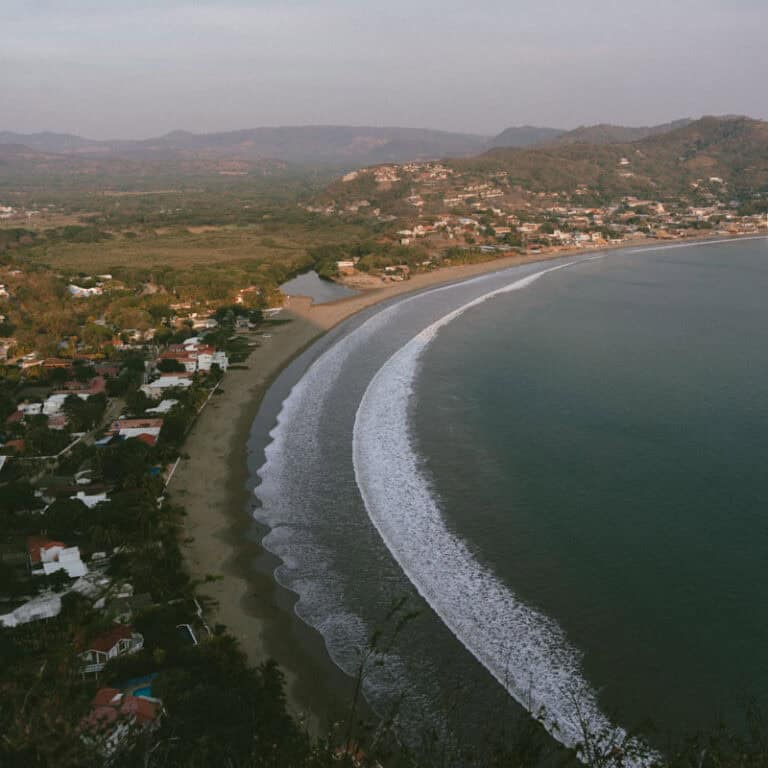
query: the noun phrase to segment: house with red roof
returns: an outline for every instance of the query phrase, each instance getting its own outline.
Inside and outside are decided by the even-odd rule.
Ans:
[[[65,382],[55,394],[77,395],[84,398],[106,392],[106,381],[103,376],[99,375],[93,378],[85,385],[78,381],[71,381]]]
[[[24,415],[23,411],[18,409],[7,417],[5,421],[6,424],[10,424],[19,423],[23,421]]]
[[[34,575],[43,575],[47,576],[62,570],[71,578],[80,578],[88,572],[86,565],[82,562],[78,546],[68,546],[63,542],[49,539],[42,536],[29,536],[27,540],[27,549],[30,572]]]
[[[121,369],[120,365],[112,363],[101,363],[94,366],[94,369],[97,375],[107,378],[116,378],[120,375]]]
[[[122,439],[127,439],[135,437],[141,437],[146,442],[145,436],[153,437],[156,443],[164,422],[163,418],[135,418],[133,419],[119,419],[112,422],[110,429],[110,433],[118,436]]]
[[[83,645],[79,655],[82,662],[81,671],[84,674],[101,672],[111,659],[138,652],[144,648],[144,637],[128,625],[114,624],[110,629],[87,642]]]
[[[21,455],[25,452],[26,446],[24,439],[19,438],[7,441],[0,447],[2,453],[10,455]]]
[[[83,738],[97,742],[108,753],[113,751],[124,737],[134,728],[150,728],[155,726],[163,712],[161,701],[154,698],[140,697],[126,694],[115,688],[104,688],[98,690],[91,703],[91,709],[88,715],[81,720],[80,729]]]

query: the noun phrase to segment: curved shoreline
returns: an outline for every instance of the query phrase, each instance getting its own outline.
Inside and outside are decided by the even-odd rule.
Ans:
[[[214,398],[198,419],[184,447],[189,457],[181,460],[173,481],[173,497],[186,506],[187,566],[194,577],[203,583],[208,575],[215,577],[200,585],[199,592],[207,600],[216,602],[207,609],[211,623],[223,623],[237,639],[252,664],[274,657],[287,675],[289,702],[295,712],[309,712],[308,723],[314,730],[328,724],[328,718],[343,707],[350,681],[328,657],[322,636],[295,616],[293,609],[298,597],[276,583],[272,574],[280,561],[263,548],[250,513],[253,501],[248,462],[255,448],[250,443],[251,430],[264,396],[281,372],[324,334],[348,318],[389,299],[524,264],[587,255],[589,250],[572,253],[537,254],[532,257],[511,257],[470,265],[450,267],[414,276],[411,280],[327,304],[314,305],[307,299],[293,297],[287,302],[292,322],[267,329],[271,335],[248,357],[249,370],[231,370],[224,376],[222,397]],[[691,240],[678,243],[657,242],[634,246],[640,249],[696,244]],[[596,249],[600,254],[618,249]]]

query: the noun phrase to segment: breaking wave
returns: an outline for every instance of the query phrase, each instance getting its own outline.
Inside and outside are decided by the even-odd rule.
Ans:
[[[571,748],[585,741],[585,736],[602,744],[622,742],[626,733],[611,723],[598,707],[596,694],[582,675],[579,655],[555,621],[524,603],[470,552],[466,544],[448,529],[413,446],[409,430],[408,410],[421,355],[442,327],[489,298],[524,288],[544,275],[573,265],[569,263],[545,269],[474,299],[431,324],[390,357],[371,380],[359,406],[353,431],[353,460],[356,479],[369,516],[390,551],[411,582],[456,637],[520,704],[539,717],[554,737]]]

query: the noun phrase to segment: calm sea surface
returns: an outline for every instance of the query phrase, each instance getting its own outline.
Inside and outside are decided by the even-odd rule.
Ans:
[[[683,248],[612,257],[547,276],[528,289],[487,302],[443,329],[424,355],[413,416],[417,439],[450,527],[469,542],[479,558],[523,599],[557,620],[572,644],[583,653],[583,671],[600,692],[600,702],[627,722],[652,718],[660,727],[695,727],[719,715],[735,716],[750,697],[768,702],[768,247],[765,240],[746,243]]]
[[[678,735],[723,717],[737,719],[750,698],[768,702],[768,240],[615,252],[595,260],[564,260],[520,267],[398,301],[351,321],[295,364],[311,366],[292,390],[284,382],[284,400],[258,475],[256,519],[266,527],[265,545],[284,561],[275,577],[300,596],[296,613],[322,633],[333,661],[353,673],[367,636],[386,623],[387,609],[402,595],[419,613],[367,679],[366,695],[382,710],[404,693],[410,717],[433,722],[459,721],[503,727],[518,705],[547,708],[565,741],[579,708],[595,727],[653,721],[661,732]]]

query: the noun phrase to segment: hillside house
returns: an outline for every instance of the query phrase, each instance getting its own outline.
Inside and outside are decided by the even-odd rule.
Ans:
[[[100,688],[91,702],[91,711],[80,721],[80,732],[83,739],[97,747],[107,759],[117,748],[121,742],[138,728],[149,729],[156,726],[159,718],[163,714],[162,703],[158,699],[128,694],[114,688]]]
[[[24,624],[56,617],[61,611],[61,599],[59,595],[54,594],[42,594],[28,601],[14,610],[0,617],[0,627],[11,628]]]
[[[68,287],[69,294],[74,298],[90,298],[90,297],[103,294],[103,290],[101,286],[88,287],[88,288],[70,284]]]
[[[79,654],[82,663],[80,671],[84,674],[101,672],[111,659],[141,651],[144,645],[144,637],[135,631],[130,625],[114,624],[108,631],[92,639],[83,645],[83,649]]]
[[[80,578],[88,572],[86,565],[82,562],[78,546],[68,547],[62,542],[39,536],[30,536],[27,540],[27,549],[30,572],[34,575],[43,575],[48,576],[62,570],[71,578]]]

